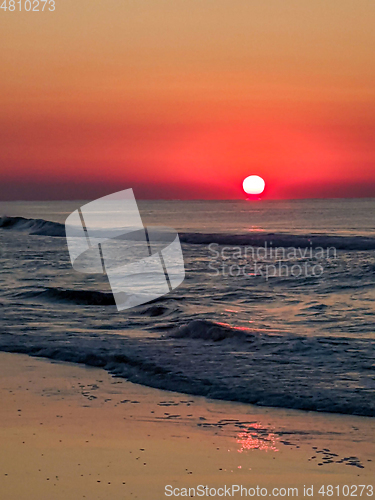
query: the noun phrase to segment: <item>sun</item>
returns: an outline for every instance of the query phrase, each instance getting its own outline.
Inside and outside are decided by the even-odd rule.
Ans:
[[[265,181],[259,176],[255,175],[251,175],[251,176],[246,177],[243,182],[243,188],[246,193],[252,195],[258,195],[262,193],[264,191],[265,187]]]

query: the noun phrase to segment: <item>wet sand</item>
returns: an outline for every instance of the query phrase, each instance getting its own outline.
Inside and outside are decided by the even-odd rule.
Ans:
[[[165,498],[165,485],[175,488],[196,488],[200,485],[216,488],[240,484],[247,488],[264,487],[270,497],[273,488],[298,488],[299,498],[304,498],[303,488],[314,486],[313,498],[324,498],[317,493],[321,486],[338,486],[375,484],[375,420],[370,418],[310,413],[207,400],[202,398],[147,388],[111,376],[103,370],[20,355],[0,353],[1,430],[0,481],[1,500],[46,499],[128,499],[157,500]],[[336,494],[331,498],[344,498]]]

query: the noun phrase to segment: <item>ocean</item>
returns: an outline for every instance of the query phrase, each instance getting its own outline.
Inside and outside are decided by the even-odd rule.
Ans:
[[[375,199],[357,200],[233,201],[138,201],[142,222],[147,226],[167,226],[178,230],[185,263],[185,280],[180,286],[161,298],[125,311],[117,311],[106,274],[82,274],[72,269],[65,237],[64,221],[71,212],[87,202],[80,201],[0,203],[0,229],[1,289],[0,350],[101,367],[114,375],[149,386],[217,399],[303,410],[375,416]]]

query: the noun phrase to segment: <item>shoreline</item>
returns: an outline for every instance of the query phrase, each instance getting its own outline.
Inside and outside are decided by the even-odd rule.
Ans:
[[[349,365],[340,358],[345,355],[348,340],[342,338],[298,337],[273,336],[257,331],[204,320],[192,320],[166,335],[159,336],[136,330],[133,336],[129,330],[122,336],[103,332],[99,335],[70,335],[68,343],[64,333],[55,333],[52,346],[50,335],[29,333],[25,336],[2,333],[0,340],[0,352],[24,354],[49,360],[53,362],[74,363],[81,366],[103,369],[113,376],[154,389],[183,393],[187,396],[203,397],[221,402],[225,401],[270,408],[277,408],[328,414],[375,417],[375,403],[369,388],[373,383],[371,370],[362,371],[360,377],[356,376],[356,370],[362,370],[362,359],[358,354],[358,360]],[[166,310],[161,305],[148,303],[140,313],[147,318]],[[357,348],[362,355],[368,357],[367,345],[360,339],[352,342],[352,349]],[[113,300],[112,293],[100,292],[105,298]],[[66,290],[64,294],[69,296],[76,291]],[[270,355],[275,356],[274,363],[269,363]],[[106,306],[106,313],[111,314],[111,306]],[[46,294],[54,294],[57,290],[51,289]],[[84,291],[90,298],[93,291]],[[219,342],[214,341],[219,337],[224,340]]]
[[[339,485],[370,484],[375,472],[375,422],[373,418],[270,408],[213,400],[150,388],[113,377],[102,369],[36,358],[18,354],[0,353],[1,387],[1,435],[0,488],[3,500],[57,498],[96,498],[157,500],[165,498],[165,485],[177,488],[205,485],[212,487],[235,484],[250,488],[258,485],[269,489],[276,487],[297,487],[302,498],[303,485]]]

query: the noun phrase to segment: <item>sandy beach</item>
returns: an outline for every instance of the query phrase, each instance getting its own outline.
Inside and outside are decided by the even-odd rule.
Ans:
[[[143,387],[109,375],[103,370],[19,355],[0,353],[1,427],[0,489],[2,500],[43,499],[128,499],[156,500],[167,498],[173,488],[183,497],[184,488],[196,488],[200,485],[215,488],[237,485],[247,488],[267,488],[267,496],[276,496],[276,488],[298,488],[298,497],[304,497],[304,487],[314,487],[312,498],[323,498],[317,491],[323,486],[338,486],[338,492],[346,485],[370,485],[375,473],[375,424],[374,419],[256,407],[248,405],[221,402]],[[232,496],[240,498],[240,492]]]

